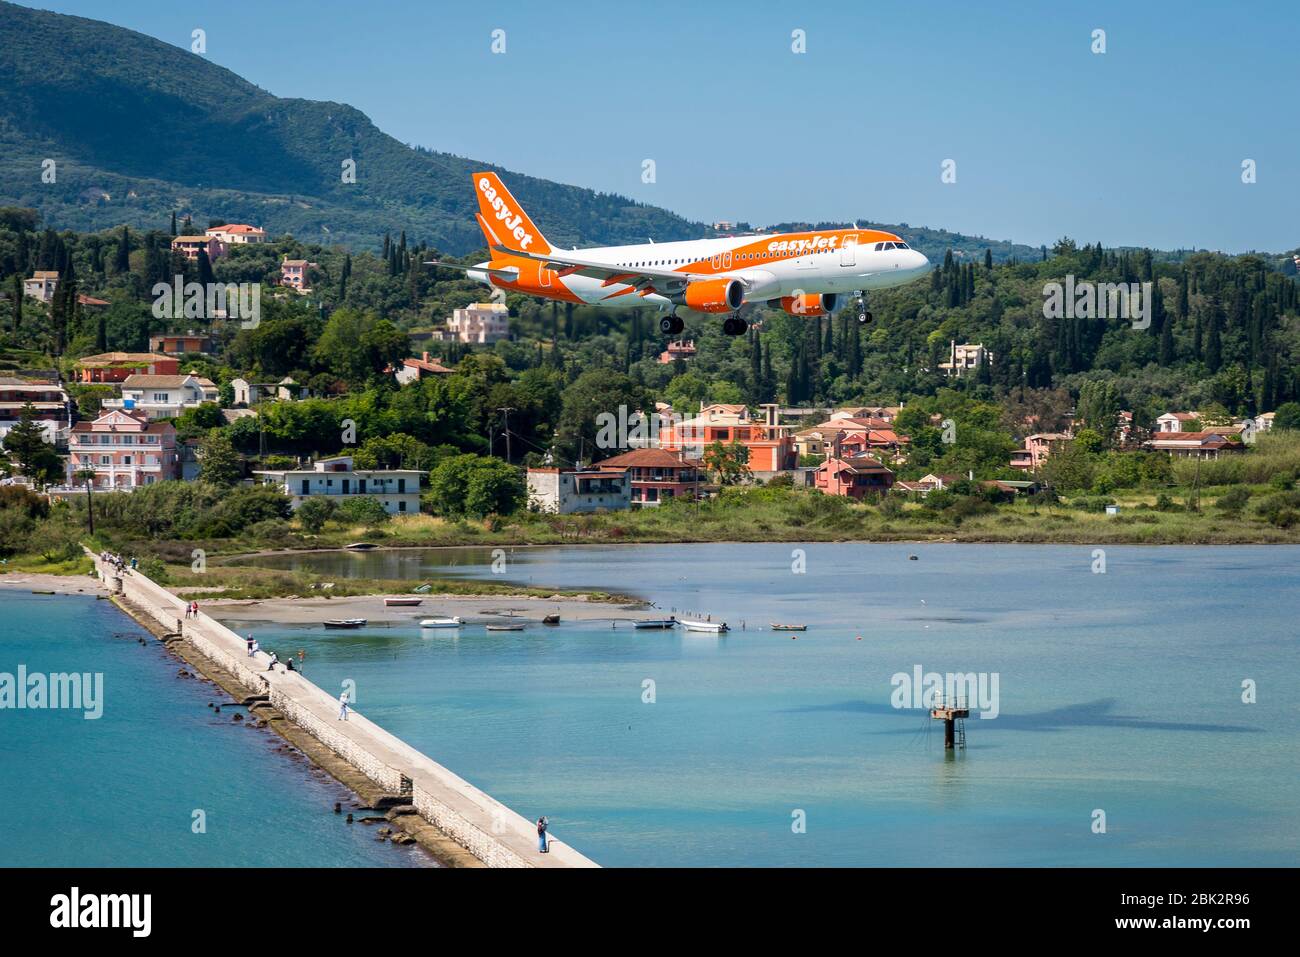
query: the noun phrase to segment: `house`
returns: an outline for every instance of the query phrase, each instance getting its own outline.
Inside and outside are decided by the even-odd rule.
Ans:
[[[205,402],[219,402],[219,388],[210,380],[191,374],[179,375],[130,375],[121,384],[122,397],[103,401],[103,408],[142,412],[148,419],[175,418],[188,408],[193,408]]]
[[[1255,417],[1254,422],[1255,428],[1257,432],[1261,432],[1268,431],[1272,428],[1275,417],[1275,412],[1267,412]]]
[[[846,407],[833,411],[829,417],[830,422],[843,419],[860,420],[878,420],[882,426],[890,426],[902,407],[862,406],[857,407]]]
[[[408,469],[355,469],[352,456],[337,456],[317,460],[310,469],[254,471],[266,483],[280,486],[291,498],[294,511],[308,498],[323,497],[340,503],[351,498],[367,496],[378,499],[390,514],[418,514],[420,502],[420,478],[425,472]]]
[[[672,452],[679,452],[689,458],[701,459],[706,448],[716,442],[726,445],[739,441],[748,451],[748,467],[755,476],[762,477],[794,468],[797,462],[794,442],[788,427],[777,425],[777,406],[773,404],[764,405],[765,416],[762,423],[751,420],[748,408],[742,405],[717,404],[707,405],[701,403],[700,415],[660,428],[659,446]]]
[[[212,339],[208,335],[195,333],[191,331],[184,334],[167,334],[152,336],[149,341],[150,352],[172,355],[191,353],[206,354],[212,352]]]
[[[838,457],[832,455],[814,471],[814,488],[826,494],[846,496],[861,499],[869,495],[885,495],[894,484],[894,473],[877,460],[865,455]]]
[[[187,261],[197,261],[200,251],[207,253],[208,262],[214,262],[223,254],[223,248],[221,244],[216,238],[206,235],[182,235],[174,238],[171,243],[172,252],[179,252]]]
[[[1156,418],[1157,432],[1162,433],[1176,433],[1191,429],[1199,418],[1195,413],[1183,412],[1167,412]]]
[[[150,421],[144,414],[121,409],[103,411],[94,421],[79,422],[70,429],[69,453],[65,458],[66,481],[69,488],[83,487],[86,482],[76,474],[86,470],[94,472],[92,483],[96,490],[112,490],[129,491],[141,486],[177,477],[176,431],[170,423]]]
[[[950,354],[949,361],[939,363],[939,367],[950,377],[955,376],[960,377],[979,368],[983,364],[992,361],[993,355],[981,344],[957,344],[954,339],[950,343]]]
[[[813,456],[832,454],[838,443],[841,450],[847,453],[856,454],[874,450],[896,461],[903,457],[904,447],[911,443],[908,437],[898,435],[890,426],[889,421],[882,417],[854,418],[842,415],[833,417],[819,425],[797,432],[794,437],[797,454]]]
[[[501,303],[490,302],[484,303],[479,302],[462,308],[455,309],[452,316],[446,320],[446,330],[442,335],[442,339],[467,343],[488,344],[507,338],[509,334],[509,315],[507,306]]]
[[[530,508],[542,512],[565,514],[628,509],[631,503],[630,492],[630,478],[626,473],[579,468],[539,467],[527,469],[528,500]]]
[[[1054,451],[1058,451],[1073,437],[1066,433],[1037,433],[1025,437],[1022,448],[1016,450],[1011,453],[1010,466],[1027,471],[1037,471]]]
[[[681,339],[669,342],[665,350],[660,353],[658,360],[659,364],[670,364],[679,359],[684,360],[692,358],[698,353],[694,341]]]
[[[318,264],[307,260],[299,259],[291,260],[286,257],[281,264],[281,284],[304,294],[311,291],[308,273],[310,269],[316,268]]]
[[[111,305],[110,301],[78,293],[77,298],[78,304],[83,307],[98,309]]]
[[[36,299],[47,304],[51,301],[59,279],[59,273],[55,271],[35,271],[32,277],[23,281],[23,292],[24,296]]]
[[[136,374],[159,375],[176,375],[179,370],[179,360],[175,357],[152,353],[111,352],[85,357],[76,361],[75,365],[80,383],[120,383],[130,376]]]
[[[267,242],[267,234],[264,229],[246,224],[229,224],[222,226],[206,229],[206,236],[215,239],[224,246],[243,244],[259,244]]]
[[[234,394],[234,404],[238,406],[249,406],[265,400],[295,401],[307,398],[309,394],[307,387],[299,385],[288,375],[278,381],[270,383],[254,383],[241,377],[231,380],[230,384]]]
[[[29,401],[35,410],[34,420],[41,426],[46,443],[54,444],[71,428],[72,403],[63,387],[56,382],[48,380],[31,381],[12,377],[0,377],[0,442],[21,419],[22,411]]]
[[[1187,432],[1183,431],[1162,431],[1155,434],[1142,445],[1153,451],[1166,451],[1172,456],[1207,459],[1217,459],[1221,453],[1241,452],[1245,447],[1237,436],[1226,435],[1210,431]]]
[[[429,353],[425,350],[420,358],[404,358],[402,367],[395,372],[395,377],[398,382],[403,385],[431,375],[449,375],[454,374],[454,370],[445,366],[436,358],[430,359]]]
[[[694,497],[704,478],[699,460],[686,458],[682,455],[662,448],[641,448],[611,457],[595,464],[593,468],[601,472],[626,476],[630,481],[631,505],[638,507],[654,507],[667,500],[682,497]]]

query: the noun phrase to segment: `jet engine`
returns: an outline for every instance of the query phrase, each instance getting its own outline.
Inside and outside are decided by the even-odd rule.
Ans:
[[[784,297],[779,300],[780,307],[789,314],[797,316],[815,317],[829,315],[835,310],[838,300],[838,293],[824,293],[822,294],[803,294],[796,296]],[[768,304],[775,305],[775,301]]]
[[[742,283],[734,279],[718,279],[689,282],[681,296],[680,303],[695,311],[705,313],[717,313],[734,312],[740,308],[744,300],[744,291]]]

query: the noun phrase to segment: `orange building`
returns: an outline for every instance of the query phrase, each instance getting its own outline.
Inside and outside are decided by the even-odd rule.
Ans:
[[[660,429],[659,444],[662,449],[681,453],[690,458],[702,458],[705,449],[717,441],[726,446],[737,441],[748,449],[748,467],[752,473],[771,473],[793,469],[797,463],[794,441],[787,427],[776,424],[777,405],[764,405],[764,421],[751,420],[748,408],[742,405],[713,404],[702,407],[698,416]]]
[[[149,353],[111,352],[82,358],[75,363],[79,381],[83,383],[120,383],[132,375],[176,375],[179,371],[179,361],[178,357]]]
[[[894,473],[875,459],[865,456],[838,458],[831,456],[814,472],[814,487],[826,494],[846,496],[861,499],[869,494],[884,495],[894,485]]]

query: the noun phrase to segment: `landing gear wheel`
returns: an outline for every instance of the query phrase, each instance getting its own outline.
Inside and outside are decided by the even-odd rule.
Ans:
[[[683,332],[685,324],[682,318],[675,315],[671,317],[671,325],[670,332],[673,334],[679,334]]]
[[[871,312],[867,311],[865,295],[859,294],[857,297],[857,306],[858,312],[857,319],[860,324],[867,324],[873,321],[873,316]]]
[[[670,334],[675,331],[674,326],[678,319],[674,316],[665,316],[660,319],[659,324],[661,333]]]
[[[724,321],[723,328],[724,333],[731,336],[742,335],[747,331],[748,325],[745,321],[736,317],[729,317]]]
[[[873,313],[866,311],[859,311],[858,316],[858,322],[863,325],[871,323],[874,319]]]

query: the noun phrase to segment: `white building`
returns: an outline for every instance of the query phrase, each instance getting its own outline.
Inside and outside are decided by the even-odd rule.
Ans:
[[[71,425],[71,401],[61,385],[52,381],[30,381],[12,377],[0,377],[0,445],[8,431],[20,422],[23,410],[29,402],[35,410],[34,421],[41,427],[45,441],[53,445],[60,439],[66,437]]]
[[[275,383],[253,383],[241,377],[230,381],[234,394],[234,405],[248,406],[264,400],[294,401],[307,398],[309,390],[295,382],[291,377],[287,376]]]
[[[981,344],[961,344],[951,341],[949,361],[939,363],[939,368],[943,370],[947,376],[955,376],[960,377],[967,373],[975,370],[985,363],[991,361],[994,356]]]
[[[315,461],[311,468],[279,471],[254,471],[264,481],[281,486],[292,499],[292,507],[295,511],[307,498],[324,496],[340,504],[350,498],[368,496],[378,499],[390,514],[414,514],[419,512],[420,498],[420,477],[426,473],[416,470],[356,470],[351,456],[338,456]]]
[[[529,469],[527,475],[529,507],[542,512],[565,514],[606,510],[622,510],[631,508],[631,484],[629,472],[616,473],[593,469],[587,470],[542,467]]]
[[[1191,430],[1190,426],[1197,421],[1196,413],[1180,412],[1167,412],[1156,419],[1156,431],[1162,433],[1177,433]]]
[[[207,229],[204,233],[209,237],[214,238],[224,245],[245,244],[261,244],[267,241],[266,231],[258,227],[244,224],[229,224]]]
[[[107,399],[102,404],[103,408],[142,412],[150,419],[175,418],[188,408],[198,407],[203,402],[219,402],[219,390],[212,381],[192,374],[178,375],[147,375],[133,374],[122,381],[122,398]]]
[[[503,303],[475,303],[463,308],[455,309],[452,316],[446,321],[447,329],[442,338],[468,343],[488,344],[507,338],[509,333],[508,308]]]
[[[31,278],[25,279],[23,283],[23,291],[25,296],[37,299],[42,302],[48,303],[52,300],[54,291],[58,283],[59,275],[58,271],[36,271]]]

